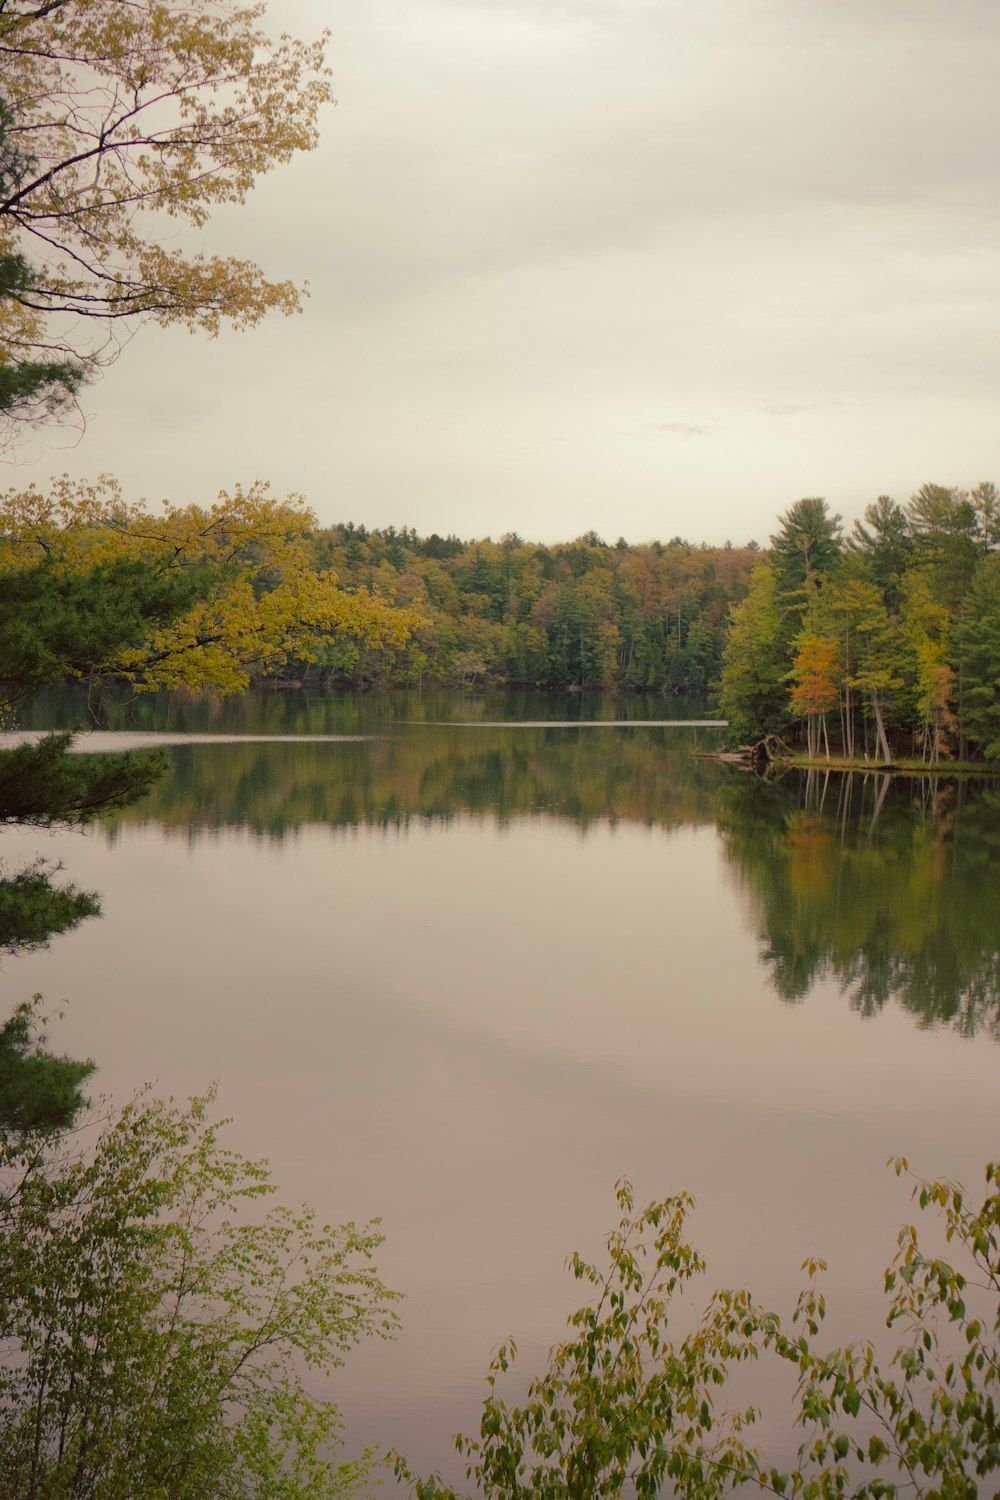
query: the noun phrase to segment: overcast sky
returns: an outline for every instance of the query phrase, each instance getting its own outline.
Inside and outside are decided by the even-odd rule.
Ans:
[[[1000,4],[995,0],[272,0],[268,26],[308,36],[329,25],[337,107],[324,113],[320,149],[265,179],[246,206],[214,218],[204,248],[256,257],[271,274],[310,281],[304,316],[216,340],[144,328],[84,400],[88,430],[75,448],[59,434],[8,470],[8,483],[113,470],[132,496],[207,501],[230,483],[266,477],[277,492],[301,491],[321,518],[481,537],[515,530],[535,540],[569,539],[592,527],[610,539],[766,540],[778,514],[802,495],[822,495],[849,520],[882,491],[904,500],[923,481],[968,485],[1000,475],[1000,89]]]

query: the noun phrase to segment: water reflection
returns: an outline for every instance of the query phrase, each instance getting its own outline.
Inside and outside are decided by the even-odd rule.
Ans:
[[[663,717],[663,700],[524,694],[519,695],[410,694],[308,698],[298,694],[261,695],[219,704],[181,699],[105,700],[100,721],[110,729],[167,733],[175,738],[172,774],[139,806],[119,814],[108,826],[112,838],[127,825],[150,823],[195,842],[209,832],[238,827],[279,843],[306,827],[395,829],[472,817],[504,827],[523,817],[557,819],[586,830],[598,825],[638,825],[666,830],[716,825],[728,869],[743,899],[769,980],[783,1001],[801,1002],[821,980],[834,980],[859,1016],[873,1016],[894,998],[924,1024],[1000,1035],[1000,957],[991,891],[1000,859],[1000,786],[996,782],[864,775],[791,774],[771,783],[691,753],[716,746],[719,732],[700,725],[701,703],[669,704],[685,728],[642,726],[636,716]],[[36,707],[50,724],[81,716],[81,700],[53,699]]]
[[[639,724],[657,720],[694,721],[706,717],[703,700],[647,694],[622,696],[594,692],[544,693],[529,690],[469,692],[450,690],[402,690],[389,693],[310,693],[303,691],[260,691],[220,700],[184,693],[142,695],[115,684],[77,685],[40,691],[19,716],[25,729],[101,727],[109,730],[196,733],[323,735],[378,734],[398,725],[457,723],[472,725],[541,721],[565,723]]]
[[[867,1336],[882,1322],[881,1273],[907,1200],[886,1187],[884,1157],[905,1150],[923,1171],[973,1179],[995,1126],[996,923],[992,908],[1000,823],[997,786],[790,777],[772,786],[689,752],[712,743],[707,730],[470,727],[470,717],[498,718],[497,703],[438,697],[415,715],[401,699],[250,699],[218,706],[152,701],[113,728],[175,733],[296,734],[293,742],[190,742],[171,749],[172,773],[145,802],[89,836],[32,835],[23,858],[43,847],[84,887],[101,891],[105,918],[18,962],[22,986],[73,1000],[59,1046],[100,1058],[99,1087],[121,1100],[143,1079],[182,1097],[218,1077],[247,1155],[268,1155],[289,1199],[309,1198],[330,1219],[382,1214],[388,1236],[380,1271],[408,1293],[401,1343],[362,1351],[336,1396],[347,1415],[352,1444],[396,1442],[425,1470],[447,1461],[448,1434],[478,1422],[483,1374],[499,1337],[518,1336],[525,1374],[539,1367],[577,1293],[560,1272],[567,1249],[595,1250],[607,1225],[611,1183],[628,1172],[644,1197],[685,1186],[700,1197],[695,1237],[710,1259],[712,1285],[750,1284],[764,1303],[790,1309],[804,1255],[824,1253],[848,1311],[830,1340]],[[860,1026],[838,989],[878,1010],[920,961],[937,976],[941,1004],[915,1025],[901,1006],[887,1006],[877,1025]],[[605,717],[617,706],[524,698],[509,705],[517,720]],[[947,1009],[946,963],[958,967],[956,994],[975,993],[976,1038],[957,1034],[970,1000]],[[317,743],[313,735],[368,735],[364,742]]]
[[[174,748],[174,772],[140,806],[121,815],[117,822],[150,821],[185,832],[237,825],[278,840],[305,826],[405,828],[411,821],[448,821],[461,814],[488,817],[502,824],[527,815],[555,816],[585,828],[600,820],[670,828],[712,822],[718,787],[717,769],[711,762],[695,760],[671,731],[643,730],[619,737],[559,729],[485,730],[474,736],[448,728],[420,728],[363,742],[231,743]]]
[[[787,777],[775,785],[729,777],[720,800],[718,823],[730,865],[748,899],[774,988],[785,1001],[802,1001],[819,980],[832,974],[859,1015],[872,1016],[895,998],[924,1025],[943,1022],[968,1035],[983,1029],[1000,1036],[1000,961],[997,914],[990,896],[1000,856],[1000,790],[995,783],[853,775]]]

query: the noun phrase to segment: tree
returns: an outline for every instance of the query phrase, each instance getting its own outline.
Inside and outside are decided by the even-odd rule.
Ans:
[[[12,317],[12,303],[17,296],[28,293],[36,278],[29,263],[22,255],[0,248],[0,416],[7,419],[57,410],[71,402],[83,378],[83,369],[74,361],[63,358],[38,361],[27,357],[10,336],[17,321],[16,310]],[[12,116],[5,100],[0,96],[0,198],[5,198],[21,184],[24,167],[23,157],[11,146],[8,134]]]
[[[814,759],[819,753],[819,732],[822,727],[827,759],[829,759],[829,742],[825,725],[826,714],[838,705],[840,680],[843,676],[837,641],[829,636],[806,634],[798,638],[798,649],[792,664],[790,694],[793,710],[807,719],[808,756]]]
[[[674,1298],[689,1306],[692,1282],[706,1267],[685,1233],[692,1200],[684,1193],[636,1209],[629,1183],[618,1185],[620,1221],[607,1238],[608,1264],[602,1268],[572,1254],[571,1273],[592,1287],[591,1299],[570,1316],[568,1337],[552,1349],[546,1371],[530,1382],[524,1405],[508,1406],[499,1387],[517,1352],[511,1340],[502,1345],[490,1369],[479,1435],[455,1439],[469,1478],[486,1500],[610,1500],[630,1491],[645,1500],[663,1493],[707,1500],[744,1488],[808,1500],[879,1500],[904,1488],[921,1500],[974,1500],[979,1482],[1000,1470],[1000,1427],[995,1400],[1000,1376],[1000,1163],[986,1164],[987,1196],[980,1207],[970,1205],[959,1183],[917,1180],[913,1193],[920,1207],[939,1209],[948,1242],[965,1257],[962,1267],[923,1252],[915,1226],[905,1224],[886,1279],[890,1327],[903,1328],[903,1341],[886,1367],[868,1342],[818,1355],[813,1345],[825,1317],[825,1301],[814,1279],[825,1268],[818,1258],[804,1263],[810,1281],[798,1301],[789,1332],[745,1290],[714,1292],[693,1331],[675,1342],[668,1327]],[[725,1410],[726,1384],[736,1366],[768,1356],[786,1363],[798,1374],[797,1420],[806,1433],[792,1469],[778,1468],[745,1439],[761,1412],[753,1405]],[[398,1455],[396,1472],[413,1484],[418,1500],[456,1500],[456,1492],[434,1475],[420,1479]],[[898,1176],[909,1171],[904,1158],[892,1163]]]
[[[33,418],[43,414],[52,414],[70,405],[85,377],[80,366],[69,360],[25,358],[12,343],[4,347],[0,332],[0,417],[7,419]],[[6,321],[5,312],[17,295],[28,291],[33,281],[31,269],[22,256],[0,252],[0,331]]]
[[[1000,556],[992,554],[981,562],[976,572],[968,599],[965,616],[958,633],[958,656],[963,682],[963,720],[969,738],[990,761],[1000,761]]]
[[[224,1145],[207,1096],[182,1106],[140,1097],[105,1124],[91,1150],[83,1152],[59,1134],[43,1142],[0,1141],[0,1330],[4,1351],[0,1371],[1,1500],[99,1496],[104,1500],[160,1495],[176,1500],[202,1500],[206,1496],[308,1497],[353,1493],[373,1461],[339,1462],[332,1452],[340,1425],[335,1407],[306,1393],[303,1370],[330,1371],[361,1339],[394,1335],[393,1294],[383,1286],[370,1260],[381,1239],[374,1225],[321,1225],[310,1209],[255,1211],[273,1190],[266,1164],[245,1159]]]
[[[909,653],[915,661],[915,683],[914,706],[924,754],[934,765],[950,747],[949,734],[955,724],[951,704],[955,689],[955,675],[949,663],[951,617],[945,606],[935,597],[925,571],[915,570],[905,577],[902,616],[903,637]]]
[[[59,734],[0,753],[0,826],[14,824],[32,826],[86,823],[102,812],[129,805],[144,795],[167,767],[161,750],[106,756],[69,755],[71,735]],[[25,1134],[68,1127],[86,1102],[80,1086],[94,1070],[93,1062],[57,1056],[47,1049],[42,1023],[40,995],[19,1005],[0,1029],[0,1132]],[[13,874],[0,870],[0,950],[14,954],[47,945],[53,936],[74,929],[83,919],[100,914],[96,897],[73,886],[53,884],[58,869],[38,860]]]
[[[279,502],[260,484],[223,493],[210,507],[162,505],[162,513],[151,512],[144,502],[126,502],[116,482],[106,476],[93,485],[61,479],[40,490],[9,491],[3,496],[4,526],[0,541],[0,568],[13,574],[48,565],[25,585],[27,613],[18,658],[26,661],[32,635],[41,633],[47,644],[31,686],[73,675],[104,673],[127,678],[141,691],[182,685],[222,695],[244,690],[253,674],[276,669],[293,650],[307,660],[313,644],[335,634],[358,637],[373,646],[404,643],[413,618],[363,591],[341,589],[334,574],[311,567],[308,540],[315,518],[295,496]],[[92,605],[82,614],[83,649],[74,656],[67,647],[62,626],[74,614],[77,593],[94,589]]]
[[[69,569],[52,554],[50,542],[36,543],[50,549],[38,562],[0,570],[0,698],[8,707],[48,684],[91,674],[123,652],[140,650],[149,634],[167,627],[204,597],[218,580],[208,568],[167,568],[141,556],[104,557],[93,562],[81,556],[79,568]]]
[[[880,588],[887,608],[893,612],[899,605],[902,579],[913,559],[914,547],[906,511],[888,496],[882,494],[864,511],[864,523],[856,520],[847,542],[848,549],[863,558],[869,579]]]
[[[731,609],[718,696],[720,707],[738,737],[757,737],[781,730],[789,718],[783,624],[774,571],[765,563],[753,571],[747,597]]]
[[[81,825],[106,812],[130,805],[141,798],[167,769],[168,761],[160,749],[105,755],[70,755],[73,734],[57,731],[37,741],[0,752],[0,823],[36,826]]]
[[[68,1127],[87,1103],[80,1088],[95,1070],[92,1060],[76,1060],[54,1054],[47,1050],[47,1038],[42,1028],[41,997],[36,995],[31,1003],[23,1003],[0,1029],[0,1135],[6,1139],[31,1137]]]
[[[6,170],[0,183],[0,253],[18,274],[8,275],[0,352],[8,368],[33,354],[81,373],[114,355],[116,324],[144,318],[217,332],[225,319],[240,327],[257,323],[270,307],[289,314],[300,306],[300,293],[287,281],[270,281],[252,262],[166,247],[163,224],[177,218],[202,230],[214,206],[242,202],[259,176],[316,144],[318,110],[332,98],[323,54],[325,39],[309,45],[284,36],[274,43],[258,27],[264,7],[223,0],[186,0],[171,8],[149,0],[126,5],[117,0],[6,0],[0,12],[0,63],[7,114],[5,125]]]
[[[987,550],[987,543],[980,530],[981,511],[965,491],[926,483],[910,500],[907,510],[914,538],[917,563],[929,571],[936,594],[954,615],[958,616],[979,560]]]
[[[306,537],[312,518],[299,504],[273,502],[262,488],[224,498],[208,510],[191,506],[152,516],[143,505],[127,505],[110,481],[89,488],[61,481],[43,495],[35,490],[5,496],[0,553],[0,706],[4,708],[41,687],[71,677],[117,672],[144,689],[184,683],[221,692],[240,691],[254,672],[285,661],[292,649],[309,658],[331,634],[362,639],[373,645],[404,641],[411,618],[362,594],[342,591],[333,577],[307,567]],[[72,736],[63,732],[0,753],[0,825],[78,825],[143,797],[169,764],[162,750],[95,756],[72,754]],[[49,1054],[19,1008],[0,1031],[0,1122],[68,1123],[83,1100],[77,1088],[66,1086],[67,1066],[91,1072],[90,1064],[70,1064]],[[98,910],[94,897],[52,884],[53,871],[37,864],[0,880],[0,945],[12,950],[40,944]],[[23,1100],[36,1099],[46,1078],[49,1091],[31,1116]]]
[[[884,606],[880,592],[875,585],[852,579],[840,592],[840,603],[846,616],[853,615],[857,654],[851,671],[850,684],[860,690],[873,719],[879,749],[885,766],[893,762],[886,731],[885,718],[886,708],[904,684],[899,669],[899,633]]]
[[[636,1209],[630,1184],[622,1181],[616,1190],[621,1220],[607,1237],[608,1265],[601,1268],[574,1252],[568,1263],[574,1277],[593,1288],[591,1300],[569,1317],[570,1336],[551,1350],[547,1371],[529,1383],[525,1406],[509,1406],[500,1393],[501,1381],[517,1354],[512,1339],[501,1346],[490,1367],[479,1438],[457,1436],[456,1447],[467,1459],[466,1473],[486,1500],[587,1500],[620,1496],[628,1487],[641,1497],[655,1497],[668,1482],[679,1492],[711,1496],[727,1487],[713,1481],[733,1472],[733,1461],[715,1438],[706,1440],[713,1426],[714,1375],[751,1352],[744,1327],[756,1337],[762,1320],[746,1293],[720,1294],[693,1336],[677,1347],[667,1334],[670,1299],[675,1295],[690,1296],[690,1282],[705,1271],[705,1261],[686,1239],[685,1223],[694,1201],[684,1193]],[[455,1493],[435,1476],[420,1480],[399,1455],[396,1473],[413,1483],[419,1500],[457,1500]],[[689,1484],[696,1466],[703,1489]]]
[[[798,500],[780,518],[779,531],[771,537],[771,563],[775,573],[778,594],[798,627],[801,622],[807,623],[819,589],[833,571],[840,557],[841,516],[829,513],[825,499],[813,497]]]
[[[96,897],[71,885],[53,889],[50,880],[52,870],[39,859],[15,875],[0,880],[0,951],[13,954],[30,951],[46,946],[53,935],[74,929],[83,919],[100,914]]]
[[[978,536],[986,550],[993,550],[1000,546],[1000,491],[995,483],[988,481],[982,481],[970,491],[969,498],[975,511]]]

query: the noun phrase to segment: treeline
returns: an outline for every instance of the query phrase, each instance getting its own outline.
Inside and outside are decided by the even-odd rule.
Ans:
[[[890,764],[895,756],[917,754],[930,765],[945,757],[1000,759],[1000,490],[988,481],[970,491],[926,484],[904,505],[881,495],[847,534],[822,499],[801,499],[783,515],[766,558],[755,568],[747,595],[731,611],[718,697],[721,709],[741,739],[772,734],[800,736],[812,757],[838,752]]]
[[[0,701],[15,702],[48,683],[74,676],[122,677],[141,690],[181,686],[224,695],[265,679],[327,687],[512,687],[664,694],[712,695],[739,740],[771,734],[801,738],[812,756],[840,752],[853,758],[1000,759],[1000,491],[988,482],[968,491],[927,484],[904,506],[881,495],[847,534],[821,498],[799,499],[780,519],[769,548],[693,545],[685,541],[609,544],[591,531],[571,542],[542,547],[513,534],[473,541],[347,524],[322,529],[301,505],[272,499],[262,487],[221,496],[213,507],[167,507],[161,516],[125,501],[113,483],[87,487],[60,480],[49,494],[7,492],[0,535]]]
[[[287,679],[343,686],[454,684],[645,690],[668,693],[705,693],[720,676],[729,608],[745,596],[758,547],[696,547],[680,539],[632,546],[621,539],[611,546],[592,531],[571,542],[545,548],[509,532],[498,540],[464,541],[392,527],[370,530],[350,523],[316,532],[312,539],[314,567],[332,571],[341,585],[403,608],[413,620],[409,639],[399,647],[334,637],[305,657],[292,655],[280,674]]]

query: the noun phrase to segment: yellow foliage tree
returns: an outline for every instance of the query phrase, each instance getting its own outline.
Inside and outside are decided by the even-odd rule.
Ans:
[[[165,324],[178,322],[216,334],[225,319],[240,327],[257,323],[270,307],[287,314],[299,309],[300,291],[287,281],[272,281],[251,261],[186,252],[163,245],[165,221],[180,218],[201,229],[215,205],[242,202],[259,176],[317,142],[317,112],[331,97],[323,37],[311,44],[283,36],[273,43],[260,28],[264,6],[207,0],[5,0],[0,10],[0,94],[5,104],[5,170],[0,176],[0,254],[28,269],[26,284],[13,287],[0,308],[0,358],[10,363],[40,349],[70,355],[87,366],[113,355],[116,322],[143,317]]]
[[[336,632],[358,638],[369,646],[401,646],[407,638],[415,617],[364,591],[342,589],[332,571],[317,571],[311,566],[307,541],[315,519],[298,497],[275,500],[264,483],[221,493],[214,505],[177,507],[165,502],[155,510],[140,502],[126,501],[117,482],[107,476],[92,485],[63,477],[41,491],[35,488],[2,495],[3,533],[0,537],[0,572],[41,564],[57,573],[85,572],[124,559],[139,561],[160,574],[182,569],[199,571],[198,601],[181,617],[150,632],[140,644],[123,646],[91,668],[127,678],[141,691],[184,686],[221,695],[243,690],[253,675],[272,673],[292,654],[309,661],[320,641]]]
[[[915,660],[915,705],[919,718],[923,755],[932,765],[951,750],[950,733],[956,727],[952,704],[956,689],[955,673],[949,663],[952,618],[946,606],[940,602],[925,571],[916,571],[905,578],[902,622],[905,640]]]

